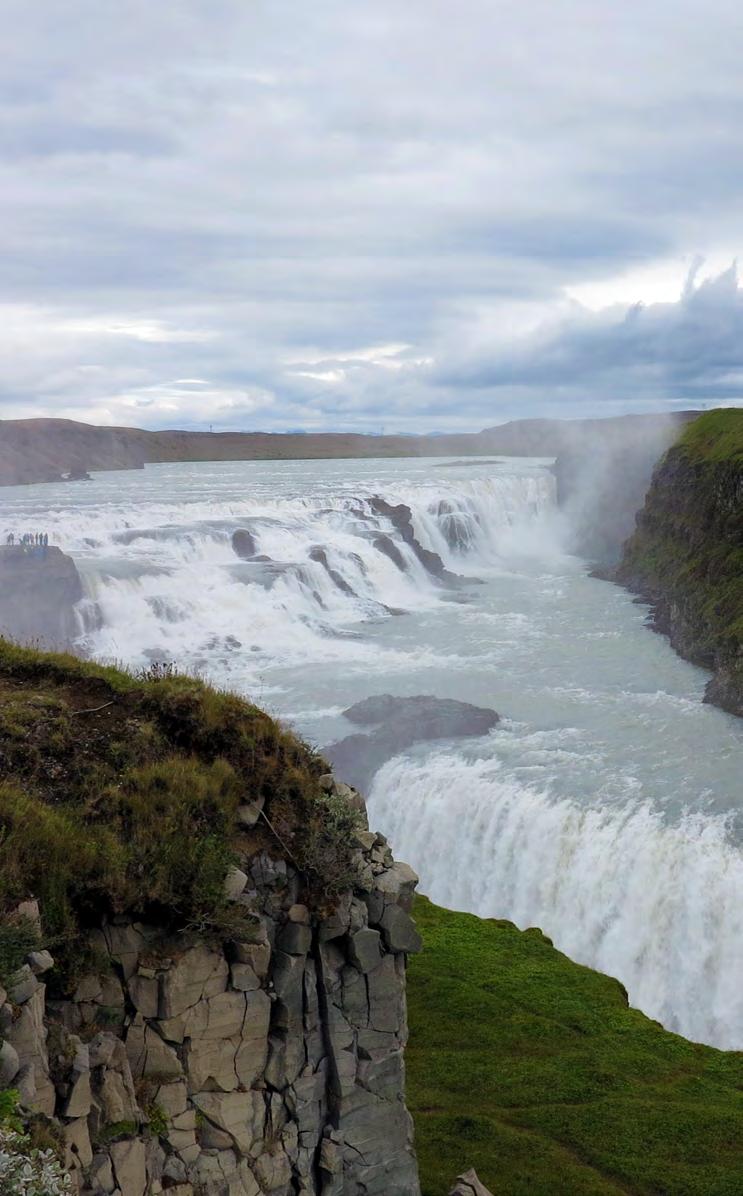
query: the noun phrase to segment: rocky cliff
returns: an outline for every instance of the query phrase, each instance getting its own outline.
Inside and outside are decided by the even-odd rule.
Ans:
[[[82,583],[73,560],[58,548],[14,545],[0,547],[0,634],[21,642],[41,642],[50,647],[62,647],[68,644],[76,633],[74,606],[83,596]]]
[[[708,412],[690,426],[657,466],[644,506],[638,515],[635,532],[627,543],[614,578],[652,603],[654,626],[669,637],[674,648],[684,657],[714,672],[706,691],[706,699],[737,715],[743,715],[743,410],[733,409]]]
[[[0,1089],[14,1089],[32,1139],[62,1152],[76,1190],[89,1196],[356,1196],[419,1196],[411,1119],[405,1108],[406,956],[421,946],[410,911],[417,877],[394,860],[384,838],[367,829],[360,795],[334,780],[310,750],[250,704],[166,671],[140,679],[64,657],[45,656],[0,643]]]
[[[196,934],[170,936],[161,925],[119,917],[88,933],[96,968],[80,976],[69,996],[50,998],[44,981],[55,961],[47,951],[32,951],[0,994],[0,1086],[17,1089],[23,1110],[62,1142],[66,1166],[83,1194],[137,1196],[169,1190],[174,1196],[349,1195],[414,1196],[418,1189],[411,1120],[404,1106],[405,955],[420,944],[408,913],[416,878],[407,866],[394,863],[383,838],[362,830],[359,835],[360,886],[341,895],[335,910],[322,918],[298,900],[300,880],[295,868],[263,851],[229,876],[232,897],[251,913],[244,936],[225,944]],[[36,906],[27,902],[20,910],[36,918]]]

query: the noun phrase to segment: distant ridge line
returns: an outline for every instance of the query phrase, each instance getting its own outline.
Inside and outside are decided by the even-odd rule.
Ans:
[[[518,456],[555,456],[566,449],[579,447],[587,438],[611,436],[613,432],[630,441],[643,438],[653,427],[673,423],[683,424],[699,415],[699,410],[666,414],[629,415],[586,420],[534,419],[516,420],[478,432],[435,435],[376,435],[348,432],[208,432],[177,430],[150,431],[136,428],[98,426],[65,419],[44,418],[0,421],[0,486],[59,481],[69,473],[138,469],[148,464],[195,461],[360,459],[373,457],[513,455]]]

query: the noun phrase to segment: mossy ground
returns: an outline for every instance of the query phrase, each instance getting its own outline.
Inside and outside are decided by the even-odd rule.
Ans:
[[[689,1043],[628,1006],[623,988],[616,981],[569,961],[538,930],[519,931],[511,924],[443,910],[418,897],[414,911],[424,942],[424,952],[410,961],[408,979],[410,1042],[407,1053],[407,1100],[415,1121],[423,1196],[446,1196],[455,1175],[472,1166],[495,1196],[737,1196],[743,1191],[743,1055]]]
[[[743,408],[728,408],[707,412],[689,424],[679,439],[678,445],[689,458],[698,460],[723,462],[743,458]]]
[[[296,863],[306,880],[308,898],[318,903],[350,882],[353,811],[339,811],[322,791],[318,780],[328,766],[312,749],[251,703],[186,676],[156,671],[138,677],[66,656],[44,654],[0,640],[0,956],[12,953],[17,928],[2,915],[30,894],[41,901],[45,937],[61,960],[73,951],[80,922],[95,922],[106,912],[150,913],[179,927],[226,928],[235,911],[224,899],[224,875],[238,853],[244,856],[264,846]],[[268,818],[247,834],[239,830],[236,813],[239,804],[263,797]]]

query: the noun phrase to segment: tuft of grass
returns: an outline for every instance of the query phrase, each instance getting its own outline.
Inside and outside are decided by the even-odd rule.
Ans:
[[[94,1147],[104,1147],[115,1141],[124,1138],[135,1137],[138,1133],[140,1128],[137,1122],[124,1120],[119,1122],[109,1124],[101,1128],[95,1138],[93,1143]]]
[[[146,1108],[145,1114],[149,1131],[156,1137],[161,1137],[167,1134],[169,1127],[169,1121],[167,1115],[160,1105],[153,1103]]]
[[[231,933],[237,912],[224,898],[224,877],[237,856],[266,847],[294,862],[305,876],[307,900],[320,904],[346,887],[353,874],[352,835],[357,816],[322,791],[318,781],[328,766],[313,750],[252,703],[167,668],[156,668],[138,676],[68,656],[42,653],[0,640],[0,928],[17,901],[31,895],[41,899],[44,935],[65,973],[66,961],[73,965],[80,925],[96,924],[105,913],[155,914],[175,929],[191,925]],[[263,797],[266,819],[249,835],[236,823],[239,804]]]
[[[37,927],[30,918],[13,918],[0,923],[0,984],[6,987],[9,981],[22,965],[29,952],[39,949],[41,945],[41,940]]]
[[[18,1091],[13,1089],[0,1090],[0,1128],[4,1127],[18,1133],[22,1133],[23,1127],[22,1121],[18,1113],[19,1095]]]
[[[64,1131],[60,1125],[56,1124],[50,1119],[40,1114],[37,1114],[28,1119],[26,1131],[30,1145],[32,1151],[50,1151],[60,1164],[64,1164],[65,1152]]]
[[[569,961],[537,930],[522,932],[511,924],[443,910],[419,896],[414,912],[424,945],[422,955],[411,958],[408,973],[409,1044],[406,1056],[408,1105],[414,1117],[423,1196],[446,1196],[453,1176],[474,1165],[483,1183],[497,1196],[740,1196],[743,1171],[743,1055],[690,1043],[628,1006],[624,989],[617,981]]]

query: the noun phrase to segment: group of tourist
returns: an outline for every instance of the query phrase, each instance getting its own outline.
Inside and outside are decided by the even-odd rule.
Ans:
[[[49,543],[49,536],[47,532],[26,533],[16,538],[15,533],[11,531],[7,536],[6,545],[12,547],[16,545],[26,548],[47,548]]]

